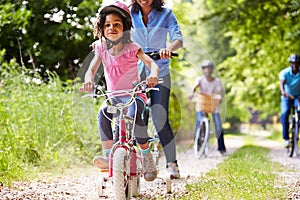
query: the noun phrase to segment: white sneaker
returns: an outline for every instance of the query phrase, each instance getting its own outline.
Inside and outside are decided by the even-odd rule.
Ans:
[[[107,156],[96,156],[95,158],[94,156],[93,162],[94,166],[101,169],[109,169],[109,157]]]
[[[228,155],[229,154],[225,151],[220,151],[220,153],[223,157],[227,157]]]
[[[153,181],[157,176],[157,171],[156,166],[154,162],[153,157],[151,153],[149,153],[141,155],[143,156],[143,169],[144,179],[147,181]]]
[[[167,163],[167,170],[170,176],[170,179],[179,179],[180,177],[179,169],[177,163],[175,162],[171,162]]]
[[[284,145],[287,149],[290,145],[290,140],[285,140],[284,143]]]

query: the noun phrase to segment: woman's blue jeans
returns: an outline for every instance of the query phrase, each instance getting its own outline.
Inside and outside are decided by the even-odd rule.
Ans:
[[[176,160],[176,145],[173,132],[169,122],[169,117],[168,113],[169,101],[170,94],[171,80],[170,75],[167,75],[163,77],[163,83],[156,86],[160,90],[158,91],[150,91],[151,105],[151,112],[152,118],[155,128],[157,132],[165,154],[167,162],[175,162]]]
[[[221,119],[220,118],[220,114],[218,113],[212,113],[212,115],[215,127],[216,135],[216,136],[218,140],[218,150],[221,151],[226,151],[226,149],[224,141],[224,133],[222,127]],[[197,131],[200,125],[203,114],[202,112],[197,112],[196,115],[196,124],[194,134],[194,138],[195,136]]]

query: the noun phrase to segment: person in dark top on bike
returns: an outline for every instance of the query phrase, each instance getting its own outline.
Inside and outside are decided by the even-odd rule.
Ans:
[[[213,62],[209,60],[204,60],[201,64],[202,70],[203,68],[204,75],[199,77],[197,79],[193,88],[193,93],[190,97],[190,101],[193,98],[194,94],[197,90],[199,87],[199,92],[210,96],[217,95],[222,99],[223,94],[222,83],[221,85],[221,80],[212,76],[215,66]],[[224,135],[222,127],[222,125],[220,117],[219,108],[217,108],[212,114],[214,122],[216,133],[216,134],[218,141],[218,151],[224,156],[228,155],[227,154],[226,149],[224,141]],[[200,122],[203,114],[200,110],[196,110],[197,113],[196,118],[196,122],[195,133],[200,125]]]
[[[280,81],[281,101],[281,114],[282,132],[282,136],[284,140],[284,143],[285,147],[289,146],[289,133],[288,135],[289,129],[289,117],[291,110],[292,107],[294,103],[296,104],[298,100],[296,101],[294,100],[300,97],[300,75],[299,68],[300,60],[300,56],[296,54],[293,54],[289,56],[288,61],[290,62],[290,66],[280,71],[279,77]]]

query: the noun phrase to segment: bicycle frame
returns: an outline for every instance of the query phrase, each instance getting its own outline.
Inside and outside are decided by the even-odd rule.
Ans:
[[[130,183],[133,177],[138,178],[137,183],[138,184],[137,188],[139,191],[139,178],[142,173],[141,166],[139,169],[138,162],[142,164],[142,158],[141,156],[133,135],[137,109],[135,109],[135,113],[134,118],[127,116],[127,108],[135,103],[136,97],[138,93],[145,93],[151,90],[160,90],[157,88],[146,88],[146,81],[141,81],[143,82],[133,84],[136,86],[132,89],[128,90],[117,91],[111,92],[104,91],[101,86],[96,86],[92,94],[87,94],[82,97],[90,96],[94,98],[102,97],[106,97],[107,111],[108,113],[115,114],[119,113],[118,118],[118,128],[119,136],[118,141],[114,143],[110,153],[109,160],[109,164],[108,177],[112,178],[119,180],[119,181],[114,180],[114,184],[116,184],[115,188],[124,188],[126,198],[134,193],[131,189]],[[123,97],[125,93],[129,98],[128,102],[124,103],[116,103],[114,106],[110,100],[116,97]],[[121,165],[126,168],[120,167],[122,168],[116,169]],[[115,162],[117,163],[115,169],[114,167]],[[124,194],[119,193],[117,194],[123,196]],[[119,178],[121,174],[124,178]],[[101,194],[103,188],[100,188]],[[106,171],[99,171],[102,172],[108,172]],[[109,118],[107,119],[114,120]],[[101,92],[101,94],[97,93]],[[117,156],[114,154],[118,154]],[[99,192],[99,185],[98,190]],[[118,189],[115,190],[119,191]]]

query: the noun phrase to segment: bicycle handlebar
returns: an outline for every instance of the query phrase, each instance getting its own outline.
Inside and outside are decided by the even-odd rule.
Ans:
[[[153,51],[155,52],[146,52],[144,53],[153,59],[153,60],[157,60],[161,59],[160,55],[158,51]],[[178,57],[178,53],[171,52],[171,58],[174,57]]]
[[[123,107],[127,107],[131,105],[136,97],[138,93],[146,93],[152,90],[160,91],[159,90],[159,88],[148,87],[146,83],[146,81],[142,81],[138,83],[136,82],[133,83],[134,87],[133,89],[122,90],[110,91],[105,91],[102,85],[95,85],[92,93],[83,95],[82,98],[89,97],[95,98],[104,97],[106,98],[108,104],[111,105],[111,104],[109,101],[110,98],[123,96],[127,94],[127,95],[131,96],[131,97],[127,103],[118,104],[118,106]],[[158,83],[163,83],[163,79],[159,79]],[[113,95],[111,96],[113,97],[108,97],[109,94]],[[103,94],[99,94],[100,91]]]

